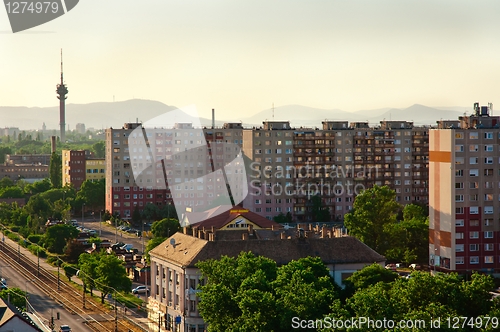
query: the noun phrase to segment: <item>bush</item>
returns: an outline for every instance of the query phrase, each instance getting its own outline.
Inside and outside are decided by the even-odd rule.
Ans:
[[[20,226],[11,226],[11,231],[14,232],[19,232]]]
[[[29,228],[27,227],[21,227],[19,230],[19,234],[25,238],[27,238],[30,234],[31,232]]]
[[[38,256],[41,258],[45,258],[47,257],[47,253],[45,249],[39,246],[34,244],[30,244],[28,247],[28,250],[35,255],[37,255],[37,250],[38,252]]]
[[[16,242],[19,242],[20,241],[20,237],[16,234],[14,233],[10,233],[10,231],[7,235],[8,238]]]
[[[53,264],[58,261],[58,258],[55,256],[48,256],[47,261],[47,263],[52,264]]]
[[[32,234],[27,237],[28,241],[32,242],[32,243],[36,244],[40,243],[40,241],[43,237],[43,235],[37,234]]]

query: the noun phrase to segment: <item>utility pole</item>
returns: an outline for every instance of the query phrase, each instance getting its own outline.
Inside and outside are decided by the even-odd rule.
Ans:
[[[59,256],[57,256],[57,266],[58,270],[57,275],[57,288],[59,292],[60,290],[60,269],[59,260]]]
[[[40,248],[37,244],[37,277],[39,276],[40,268],[40,263],[39,250]]]
[[[118,332],[117,314],[117,308],[116,293],[116,289],[114,292],[115,313],[115,332]]]
[[[85,307],[85,299],[86,285],[84,281],[83,286],[83,309],[87,309]]]

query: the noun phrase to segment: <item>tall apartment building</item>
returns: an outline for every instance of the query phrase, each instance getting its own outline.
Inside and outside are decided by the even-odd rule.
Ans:
[[[500,269],[500,226],[499,222],[500,212],[500,172],[498,164],[500,163],[500,116],[490,116],[491,106],[479,106],[479,103],[474,103],[474,113],[470,116],[461,116],[458,121],[438,121],[438,129],[430,130],[429,170],[430,171],[429,202],[430,211],[429,240],[430,265],[442,270],[464,272],[474,270],[497,273]]]
[[[342,221],[345,213],[350,212],[355,197],[361,190],[371,187],[375,184],[388,186],[396,191],[396,199],[403,204],[428,202],[428,127],[415,127],[412,122],[400,121],[382,121],[378,127],[369,127],[368,123],[356,122],[350,124],[346,121],[324,121],[321,128],[291,128],[288,122],[264,122],[262,128],[245,129],[243,147],[245,153],[253,162],[251,175],[252,181],[244,206],[269,218],[289,211],[297,222],[316,221],[315,208],[312,197],[318,196],[322,206],[327,208],[331,220]]]
[[[127,123],[120,129],[106,129],[106,179],[106,209],[112,213],[119,213],[122,218],[130,217],[136,205],[141,210],[149,203],[161,206],[175,202],[176,210],[181,211],[190,208],[194,211],[208,208],[213,204],[231,204],[220,198],[227,187],[225,177],[239,176],[238,166],[224,167],[227,163],[232,161],[239,152],[243,141],[241,123],[227,123],[221,128],[196,128],[190,123],[176,123],[170,128],[142,128],[141,123]],[[242,201],[242,192],[235,190],[231,192],[236,201]],[[222,168],[226,171],[223,177]]]
[[[62,185],[71,184],[78,190],[85,180],[97,180],[105,178],[105,160],[100,158],[93,158],[92,153],[87,150],[62,150]]]

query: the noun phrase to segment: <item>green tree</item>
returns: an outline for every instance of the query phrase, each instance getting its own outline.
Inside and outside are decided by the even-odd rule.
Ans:
[[[292,222],[292,216],[290,212],[286,212],[288,213],[286,215],[281,212],[280,211],[279,215],[273,217],[273,220],[278,223],[288,223]]]
[[[379,282],[388,283],[392,282],[398,278],[398,274],[390,270],[386,269],[380,265],[376,263],[365,267],[363,269],[356,272],[351,276],[344,281],[345,287],[343,291],[346,296],[349,297],[351,296],[358,290],[367,288],[376,284]]]
[[[29,184],[24,188],[26,194],[34,195],[35,194],[44,192],[50,189],[51,187],[51,183],[49,179],[44,179],[44,180],[33,182],[35,183]]]
[[[93,290],[97,287],[95,282],[98,277],[97,268],[100,262],[102,254],[92,254],[84,253],[79,256],[78,261],[78,266],[80,271],[78,275],[84,284],[84,288],[89,289],[92,296]]]
[[[329,222],[330,220],[330,212],[328,207],[324,206],[320,195],[313,195],[310,200],[311,204],[313,220],[315,222]]]
[[[51,156],[49,168],[49,174],[51,183],[53,188],[60,188],[62,184],[62,160],[60,155],[54,152]]]
[[[65,263],[63,266],[63,268],[65,272],[65,274],[68,279],[68,281],[71,281],[71,278],[76,275],[76,274],[78,270],[78,266],[74,264],[69,264]]]
[[[149,252],[156,247],[162,243],[166,240],[166,237],[153,237],[153,238],[149,240],[147,244],[145,249],[145,253],[146,259],[149,264],[150,260]]]
[[[96,158],[105,158],[105,141],[98,141],[92,145],[92,150],[94,153]]]
[[[0,180],[0,189],[2,189],[15,186],[15,185],[14,181],[9,178],[11,177],[5,176]]]
[[[107,294],[113,293],[115,291],[122,291],[127,293],[131,291],[132,283],[127,274],[123,262],[113,255],[101,255],[99,263],[96,269],[97,278],[96,281],[96,287],[101,293],[101,303],[104,304],[104,300]]]
[[[181,230],[181,228],[178,220],[170,218],[171,219],[164,218],[164,219],[154,222],[152,226],[151,227],[151,231],[154,237],[164,237],[162,238],[168,237],[172,235]]]
[[[105,179],[100,180],[96,181],[87,180],[83,182],[80,189],[77,194],[77,198],[84,202],[87,208],[91,210],[99,210],[104,208],[105,202]]]
[[[69,241],[76,238],[78,235],[78,230],[74,227],[70,225],[63,224],[59,224],[48,227],[45,234],[44,239],[45,248],[51,252],[61,254],[63,254],[63,251]]]
[[[345,215],[345,219],[344,223],[348,230],[350,235],[355,237],[376,251],[383,254],[390,246],[390,236],[389,228],[397,222],[397,214],[400,209],[400,205],[395,200],[395,191],[386,186],[379,186],[375,185],[371,188],[365,190],[355,197],[352,211]]]
[[[141,225],[142,220],[142,216],[140,211],[137,205],[136,205],[133,211],[132,216],[132,224],[137,225]]]
[[[24,198],[24,194],[21,188],[20,188],[16,186],[11,186],[13,187],[7,187],[0,189],[0,198]]]
[[[196,265],[207,279],[206,285],[201,287],[199,310],[204,319],[208,324],[210,331],[289,331],[292,317],[300,317],[304,319],[318,319],[329,312],[329,306],[337,296],[336,287],[327,269],[319,258],[306,258],[295,261],[278,268],[275,261],[264,257],[242,252],[237,258],[222,257],[218,260],[209,260],[200,262]]]
[[[16,307],[25,309],[26,303],[26,292],[25,292],[18,288],[8,288],[10,289],[1,290],[0,293],[0,298],[1,298],[6,301],[10,301],[10,305],[11,304]]]

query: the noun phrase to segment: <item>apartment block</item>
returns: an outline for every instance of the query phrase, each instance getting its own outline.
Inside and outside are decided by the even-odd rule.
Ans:
[[[474,270],[486,272],[500,272],[500,226],[499,222],[500,212],[500,172],[499,168],[500,158],[500,116],[491,116],[491,106],[481,106],[475,102],[473,115],[460,117],[458,121],[439,121],[437,129],[430,130],[429,172],[429,206],[430,210],[429,241],[430,265],[440,270],[464,272]]]
[[[62,150],[62,185],[71,184],[78,190],[85,180],[97,180],[105,178],[105,159],[94,158],[91,152],[87,150]]]
[[[324,121],[321,128],[291,128],[289,122],[264,122],[263,127],[244,130],[243,151],[253,162],[249,195],[245,200],[244,206],[269,218],[280,214],[290,212],[294,220],[300,222],[312,222],[317,221],[317,203],[328,210],[330,220],[342,221],[344,214],[349,212],[352,208],[354,197],[364,189],[371,187],[375,184],[388,186],[396,191],[396,199],[402,204],[417,203],[428,204],[428,127],[416,127],[412,122],[400,121],[381,121],[379,126],[371,127],[367,123],[355,122],[350,124],[346,121]]]
[[[209,208],[213,204],[220,205],[231,203],[224,194],[228,188],[225,179],[244,175],[238,171],[244,166],[231,163],[240,152],[243,141],[241,123],[227,123],[221,128],[196,128],[190,123],[175,123],[171,128],[142,128],[141,123],[127,123],[120,129],[106,129],[106,179],[106,209],[113,213],[119,213],[122,218],[129,218],[136,205],[141,211],[148,202],[159,206],[175,203],[177,209],[184,210],[188,208],[195,211]],[[236,202],[241,201],[243,192],[234,189],[231,194]]]

